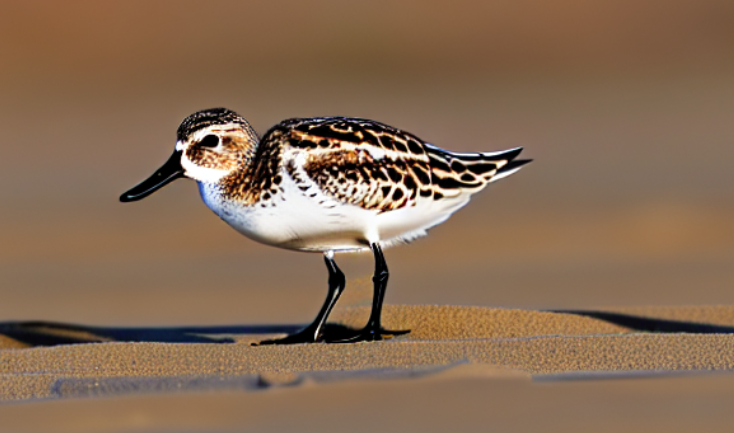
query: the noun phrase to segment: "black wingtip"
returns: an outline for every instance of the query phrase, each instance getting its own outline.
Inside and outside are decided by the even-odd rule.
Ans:
[[[523,149],[522,147],[516,147],[505,151],[497,152],[485,153],[481,154],[483,160],[490,161],[512,160],[518,156],[519,156]]]
[[[501,168],[498,170],[498,174],[501,173],[517,169],[533,161],[532,159],[525,159],[521,160],[512,160],[510,161]]]

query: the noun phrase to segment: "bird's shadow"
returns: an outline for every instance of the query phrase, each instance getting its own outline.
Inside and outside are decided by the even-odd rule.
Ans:
[[[290,325],[286,324],[266,325],[199,326],[173,327],[104,327],[40,321],[15,321],[13,322],[0,322],[0,334],[4,335],[33,347],[108,342],[204,343],[228,344],[236,341],[233,336],[280,334],[292,334],[302,329],[305,325]],[[329,323],[325,325],[323,332],[326,338],[334,340],[355,334],[355,330],[342,325]]]
[[[235,336],[278,334],[293,334],[302,329],[304,325],[281,324],[269,325],[197,326],[173,327],[104,327],[40,321],[0,322],[0,333],[32,347],[109,342],[206,343],[227,344],[236,342]],[[730,326],[652,318],[612,312],[575,310],[553,310],[554,313],[573,314],[592,318],[623,326],[637,332],[667,333],[734,334],[734,326]],[[327,341],[338,341],[355,334],[355,329],[342,325],[330,323],[324,327],[324,336]]]
[[[605,321],[614,324],[622,326],[638,332],[665,333],[719,334],[729,334],[734,333],[734,326],[719,325],[696,322],[683,321],[653,318],[620,313],[601,311],[573,310],[552,310],[553,313],[572,314]]]

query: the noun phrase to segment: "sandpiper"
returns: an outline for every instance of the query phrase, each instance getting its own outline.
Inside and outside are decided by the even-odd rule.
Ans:
[[[345,286],[345,277],[334,260],[334,252],[371,250],[375,258],[374,293],[370,316],[366,327],[339,341],[376,341],[405,331],[386,331],[381,326],[381,311],[389,274],[382,249],[426,235],[428,229],[443,222],[488,184],[514,173],[530,160],[515,160],[523,148],[495,152],[457,153],[438,148],[405,131],[371,120],[342,117],[299,118],[285,120],[271,128],[261,139],[245,118],[224,107],[199,111],[184,119],[178,129],[174,154],[154,174],[121,196],[123,202],[140,200],[172,181],[186,176],[197,181],[202,199],[211,210],[240,233],[261,243],[294,250],[323,253],[329,274],[327,298],[314,321],[298,333],[280,339],[264,341],[260,344],[289,344],[328,341],[323,334],[324,324]]]

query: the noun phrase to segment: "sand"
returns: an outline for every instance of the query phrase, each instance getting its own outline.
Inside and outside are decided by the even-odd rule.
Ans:
[[[210,343],[177,343],[155,342],[156,329],[140,330],[126,341],[110,339],[110,328],[77,327],[72,331],[59,324],[4,324],[0,329],[11,335],[0,338],[0,400],[12,402],[208,391],[251,391],[277,387],[291,387],[358,379],[403,379],[411,377],[450,376],[454,370],[461,376],[521,378],[527,380],[559,380],[614,377],[636,377],[714,371],[731,371],[734,367],[734,306],[616,309],[616,314],[605,320],[584,316],[600,312],[568,313],[470,307],[428,306],[392,306],[386,306],[384,322],[387,329],[411,329],[411,333],[381,342],[353,344],[321,344],[278,346],[254,346],[250,343],[278,334],[256,333],[206,334],[208,328],[181,330],[200,339],[212,338]],[[642,332],[638,329],[613,323],[634,318],[645,326],[655,323],[693,327],[701,332]],[[369,311],[364,308],[353,308],[336,312],[335,324],[358,327]],[[27,341],[43,341],[51,346],[31,346]]]
[[[385,326],[392,329],[412,329],[411,333],[382,342],[254,347],[249,343],[276,335],[273,330],[286,330],[289,326],[153,328],[119,328],[26,322],[0,323],[0,367],[0,430],[19,432],[221,431],[302,432],[443,431],[623,431],[729,431],[734,384],[734,306],[656,307],[628,307],[571,313],[474,307],[386,305]],[[358,327],[367,315],[367,308],[336,310],[333,323]],[[588,317],[607,313],[606,319]]]

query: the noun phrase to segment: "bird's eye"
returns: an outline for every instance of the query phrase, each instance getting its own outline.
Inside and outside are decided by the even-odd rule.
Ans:
[[[217,136],[213,135],[209,135],[205,136],[199,143],[200,146],[205,147],[212,148],[218,146],[219,142],[219,138]]]

